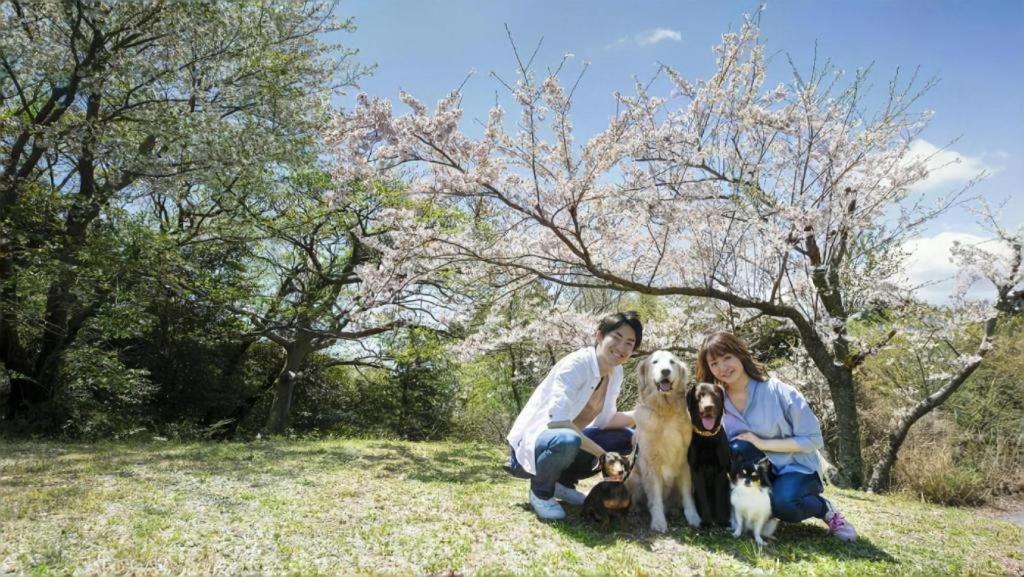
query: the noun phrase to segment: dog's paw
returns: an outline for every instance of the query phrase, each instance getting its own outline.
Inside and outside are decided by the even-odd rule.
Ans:
[[[667,532],[668,528],[667,522],[663,515],[659,518],[652,518],[651,523],[651,530],[659,533],[663,533]]]
[[[763,537],[771,539],[775,532],[779,523],[779,519],[775,518],[770,518],[766,523],[762,531]]]
[[[755,535],[754,538],[755,541],[758,546],[762,547],[766,546],[766,542],[759,535]]]
[[[686,519],[688,524],[693,528],[699,528],[701,524],[701,519],[699,515],[695,510],[684,508],[684,515]]]
[[[732,531],[733,538],[737,538],[741,537],[743,531],[739,528],[737,528]]]

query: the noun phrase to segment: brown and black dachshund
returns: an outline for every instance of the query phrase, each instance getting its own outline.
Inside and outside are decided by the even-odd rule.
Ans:
[[[587,496],[580,511],[584,519],[604,525],[608,524],[611,519],[621,519],[627,512],[631,503],[630,495],[624,482],[629,475],[632,466],[628,459],[615,452],[606,452],[600,459],[603,480],[594,487]]]
[[[727,437],[722,427],[722,420],[724,413],[724,390],[719,384],[699,383],[689,389],[686,396],[687,409],[694,428],[694,432],[687,456],[692,475],[695,501],[703,525],[726,527],[730,525],[730,488],[729,477],[730,457]]]

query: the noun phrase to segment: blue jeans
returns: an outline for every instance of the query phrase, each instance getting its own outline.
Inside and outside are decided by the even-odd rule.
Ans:
[[[811,517],[823,518],[827,510],[827,504],[821,495],[823,488],[819,475],[815,473],[810,474],[795,472],[780,474],[776,473],[773,467],[771,478],[771,502],[773,516],[785,522],[798,522]],[[748,441],[734,440],[729,444],[733,463],[756,462],[765,457],[765,454]]]
[[[568,487],[574,487],[579,480],[593,475],[598,472],[597,467],[598,461],[596,457],[580,449],[581,437],[572,429],[547,429],[539,436],[535,445],[536,474],[532,476],[523,469],[516,459],[514,451],[510,451],[509,472],[516,476],[530,479],[531,489],[538,498],[547,499],[553,497],[556,482]],[[602,429],[595,427],[589,427],[582,430],[585,435],[605,450],[627,455],[632,451],[633,429]]]

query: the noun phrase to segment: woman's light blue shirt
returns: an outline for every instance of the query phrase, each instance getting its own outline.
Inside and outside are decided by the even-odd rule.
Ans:
[[[802,450],[794,453],[765,451],[778,474],[794,472],[807,473],[820,473],[820,464],[816,451],[824,447],[820,424],[803,395],[793,387],[773,378],[763,381],[752,379],[747,383],[747,401],[743,412],[739,411],[726,396],[723,426],[730,441],[743,432],[751,432],[763,439],[780,439],[791,438],[799,444]]]

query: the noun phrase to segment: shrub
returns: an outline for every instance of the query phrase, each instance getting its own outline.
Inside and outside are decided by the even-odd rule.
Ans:
[[[919,422],[911,431],[894,468],[893,487],[897,490],[912,494],[925,501],[952,506],[971,506],[983,504],[992,494],[992,485],[987,473],[982,472],[971,459],[963,459],[963,442],[966,435],[952,423],[949,418],[941,414],[933,414]]]
[[[106,350],[91,346],[81,346],[67,350],[61,368],[61,378],[64,385],[61,396],[57,399],[63,419],[61,430],[66,436],[93,439],[126,436],[145,426],[147,417],[145,409],[156,388],[149,380],[147,371],[125,367],[115,351]]]

